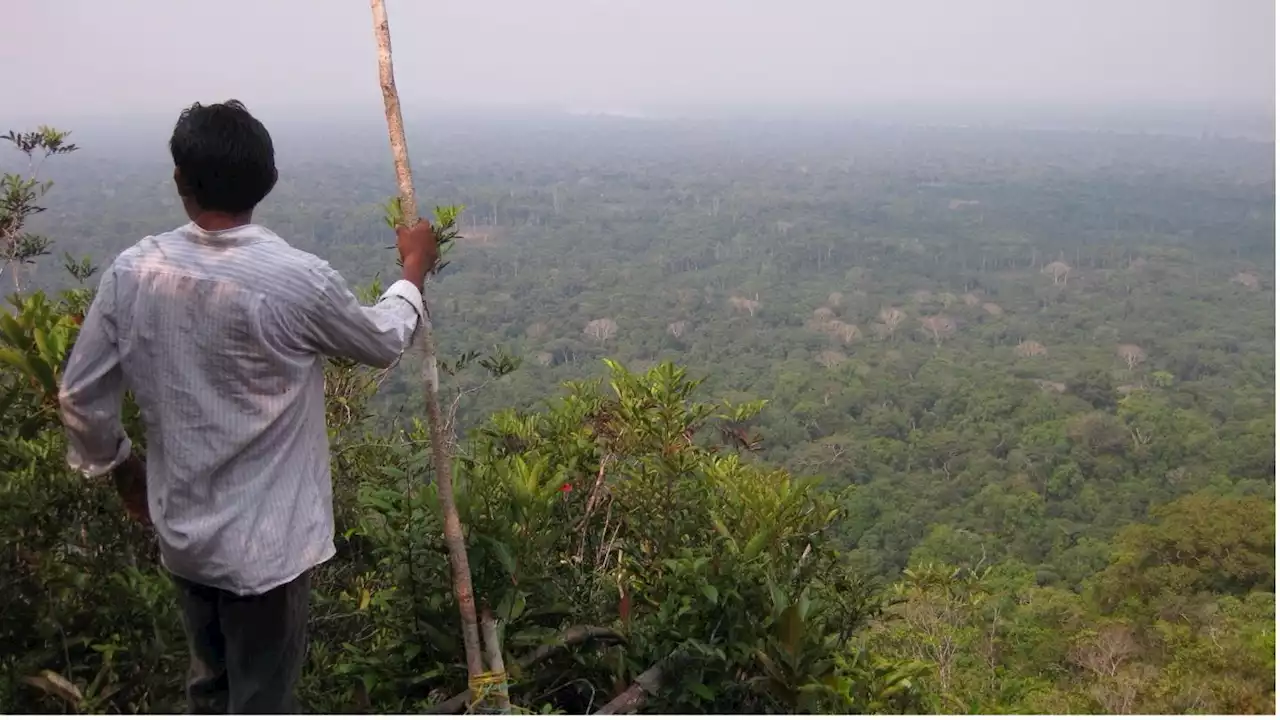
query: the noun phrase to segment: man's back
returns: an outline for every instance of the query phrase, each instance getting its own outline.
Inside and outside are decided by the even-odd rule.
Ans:
[[[333,525],[323,387],[323,355],[341,355],[384,367],[400,355],[422,311],[409,298],[362,309],[334,271],[320,259],[295,249],[263,227],[251,224],[212,233],[193,224],[142,241],[119,256],[104,276],[99,307],[115,345],[125,385],[133,391],[146,424],[149,507],[166,566],[178,576],[239,594],[264,593],[333,555]],[[79,342],[93,343],[98,336],[86,332]],[[67,375],[73,383],[79,375],[69,366]]]
[[[141,409],[147,428],[152,517],[158,531],[166,564],[178,575],[239,593],[256,593],[328,558],[333,551],[327,439],[324,422],[322,363],[316,354],[291,345],[278,329],[289,322],[285,315],[312,304],[320,289],[310,281],[319,262],[256,225],[208,234],[193,225],[141,241],[115,262],[115,298],[121,366]]]

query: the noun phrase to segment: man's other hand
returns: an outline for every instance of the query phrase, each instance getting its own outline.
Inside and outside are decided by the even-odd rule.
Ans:
[[[420,286],[427,273],[434,270],[439,258],[439,249],[435,232],[429,222],[420,219],[410,227],[397,227],[397,247],[403,264],[404,278]]]
[[[112,474],[118,493],[125,507],[127,514],[134,520],[147,526],[152,525],[149,512],[145,462],[136,455],[131,455],[128,459],[114,470]]]

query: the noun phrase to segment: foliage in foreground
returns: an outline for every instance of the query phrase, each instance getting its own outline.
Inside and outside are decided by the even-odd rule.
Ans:
[[[513,701],[531,711],[596,711],[653,667],[662,671],[645,709],[670,712],[1009,712],[1267,712],[1274,699],[1273,505],[1205,493],[1186,497],[1158,512],[1155,524],[1130,526],[1117,539],[1111,564],[1083,595],[1037,584],[1034,571],[1015,562],[961,569],[920,560],[882,597],[857,575],[835,536],[843,503],[814,484],[753,462],[720,444],[742,442],[742,428],[760,406],[709,405],[694,400],[697,384],[665,362],[640,375],[611,363],[608,388],[581,382],[540,413],[498,413],[458,453],[458,499],[468,538],[478,600],[502,622]],[[0,632],[0,706],[9,711],[169,711],[180,709],[186,651],[173,595],[147,532],[126,520],[109,485],[85,482],[66,471],[52,390],[86,297],[74,291],[54,301],[36,292],[3,317],[0,495],[5,623]],[[310,663],[302,690],[311,710],[407,712],[466,708],[445,702],[467,688],[434,491],[418,479],[427,469],[427,437],[418,423],[390,433],[374,428],[365,407],[381,375],[335,362],[327,369],[340,552],[317,577]],[[56,373],[52,385],[26,370],[40,366]],[[140,433],[136,414],[128,414],[131,433]]]
[[[458,492],[479,600],[501,620],[517,705],[577,712],[596,710],[652,666],[661,666],[665,680],[648,707],[674,712],[907,710],[917,706],[912,666],[884,664],[856,644],[874,608],[869,591],[835,549],[832,532],[840,513],[838,499],[805,481],[749,462],[715,443],[760,407],[722,407],[694,401],[695,383],[666,363],[640,376],[613,365],[609,391],[581,383],[543,413],[500,413],[460,451]],[[148,534],[124,520],[108,486],[84,482],[64,470],[62,441],[48,386],[16,371],[36,360],[56,369],[70,341],[72,304],[54,305],[37,293],[6,319],[6,351],[23,360],[7,372],[3,447],[4,571],[16,592],[6,593],[2,700],[6,709],[55,709],[58,694],[18,687],[21,680],[51,669],[77,688],[60,692],[84,710],[160,711],[178,708],[185,649],[168,581],[158,567]],[[345,539],[339,557],[324,568],[317,584],[311,665],[303,692],[314,710],[422,711],[466,688],[434,492],[417,479],[426,468],[425,433],[418,424],[389,435],[362,427],[362,404],[376,387],[369,372],[334,363],[330,385],[349,394],[330,398],[334,431],[335,482]],[[521,666],[518,659],[578,625],[597,628],[594,640]],[[24,336],[57,339],[23,345]]]

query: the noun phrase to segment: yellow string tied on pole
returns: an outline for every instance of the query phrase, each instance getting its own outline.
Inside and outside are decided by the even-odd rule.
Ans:
[[[483,672],[469,678],[469,686],[471,697],[471,709],[475,710],[483,701],[497,698],[508,699],[508,678],[506,672]]]

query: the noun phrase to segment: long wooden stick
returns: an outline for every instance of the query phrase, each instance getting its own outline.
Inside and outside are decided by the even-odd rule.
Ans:
[[[452,469],[440,414],[438,395],[439,376],[433,338],[428,327],[421,333],[424,356],[423,373],[431,442],[439,500],[444,520],[444,534],[453,574],[454,593],[459,606],[468,673],[473,678],[483,673],[484,669],[471,577],[465,543],[454,500]],[[377,41],[379,76],[401,201],[401,209],[406,222],[415,223],[419,218],[399,100],[394,78],[389,27],[384,0],[371,0],[375,35]]]

